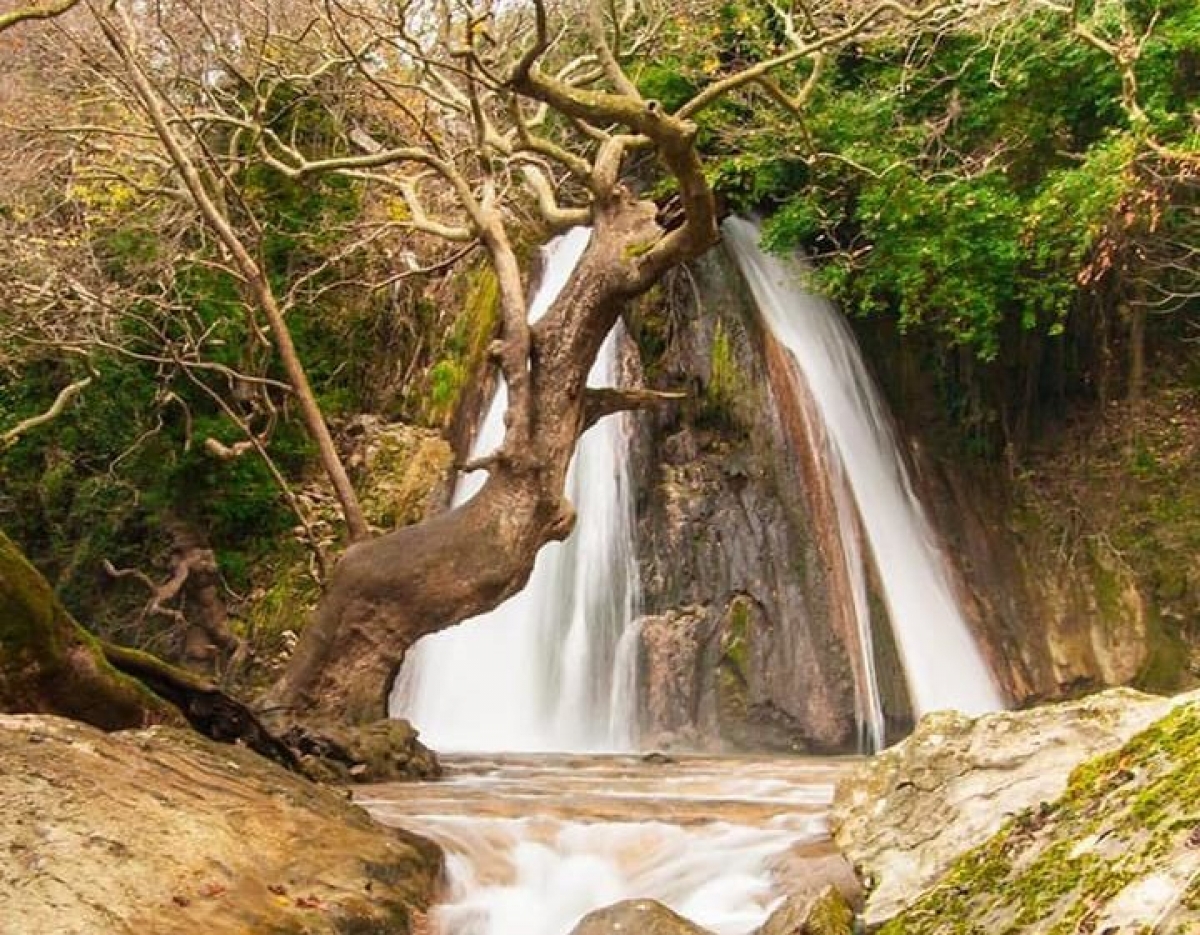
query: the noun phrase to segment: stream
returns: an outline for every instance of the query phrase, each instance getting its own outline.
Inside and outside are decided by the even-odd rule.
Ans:
[[[786,892],[798,888],[813,864],[828,855],[827,815],[836,779],[853,763],[851,759],[687,757],[658,762],[631,755],[459,755],[443,756],[447,776],[438,782],[361,786],[355,799],[379,821],[427,835],[443,846],[447,856],[447,881],[443,901],[431,915],[432,935],[567,935],[585,913],[627,898],[653,898],[718,935],[745,935],[761,924]]]

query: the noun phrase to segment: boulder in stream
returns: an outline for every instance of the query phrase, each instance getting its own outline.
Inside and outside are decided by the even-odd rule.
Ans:
[[[0,932],[48,935],[243,935],[248,932],[282,935],[368,935],[410,931],[431,898],[442,868],[440,849],[420,837],[380,827],[336,790],[319,787],[241,747],[216,744],[185,730],[161,727],[109,734],[53,715],[0,716],[0,895]]]
[[[417,731],[408,721],[401,719],[383,719],[360,725],[293,725],[283,735],[284,742],[299,754],[300,764],[311,777],[319,781],[337,783],[371,783],[436,779],[442,775],[441,766],[436,754],[421,742]]]
[[[851,935],[854,931],[854,911],[836,886],[829,885],[819,892],[805,896],[791,895],[776,909],[755,935]]]
[[[648,899],[631,899],[592,912],[585,916],[569,935],[712,935],[709,931],[698,926],[657,901]]]

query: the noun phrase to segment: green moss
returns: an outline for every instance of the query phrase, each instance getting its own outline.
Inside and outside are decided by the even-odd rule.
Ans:
[[[743,680],[747,672],[747,655],[751,637],[751,599],[743,595],[737,595],[731,602],[727,610],[722,645],[722,665],[730,667]]]
[[[481,373],[487,361],[487,349],[497,328],[500,300],[498,279],[490,266],[481,266],[467,273],[461,313],[457,317],[445,344],[444,356],[429,369],[423,395],[424,419],[431,424],[445,425],[455,410],[463,390],[472,376]]]
[[[850,935],[853,931],[854,914],[840,893],[832,886],[825,889],[810,906],[805,922],[804,931],[808,935]]]
[[[625,259],[635,259],[648,253],[654,246],[656,241],[652,239],[642,242],[629,244],[624,247],[622,254]]]
[[[751,598],[737,594],[726,608],[721,629],[720,656],[716,672],[717,710],[723,738],[737,747],[742,741],[742,735],[750,707],[748,679],[748,656],[753,638],[753,610]]]
[[[1126,588],[1126,582],[1121,574],[1099,550],[1099,546],[1092,542],[1088,550],[1090,570],[1090,575],[1097,606],[1103,622],[1107,623],[1121,620],[1128,611],[1123,600]]]
[[[1147,620],[1146,644],[1147,648],[1146,658],[1133,683],[1135,687],[1148,692],[1164,694],[1179,690],[1186,681],[1188,652],[1186,645],[1180,633],[1165,626],[1160,613],[1153,609]]]
[[[725,423],[736,421],[740,407],[748,394],[745,378],[737,362],[733,343],[724,324],[719,320],[714,330],[710,355],[710,374],[705,390],[703,415],[716,422]]]

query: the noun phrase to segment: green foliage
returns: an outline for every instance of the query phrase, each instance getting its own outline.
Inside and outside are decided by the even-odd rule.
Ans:
[[[700,140],[709,158],[709,178],[734,211],[765,213],[764,244],[775,251],[805,250],[817,260],[816,286],[854,315],[887,319],[889,328],[908,336],[967,446],[983,454],[1003,451],[1047,389],[1086,397],[1105,381],[1126,328],[1119,306],[1169,268],[1147,244],[1194,243],[1195,187],[1162,181],[1187,172],[1158,153],[1147,140],[1195,154],[1200,147],[1193,109],[1200,96],[1200,12],[1194,3],[1132,0],[1097,11],[1093,28],[1113,41],[1123,35],[1147,36],[1137,65],[1138,97],[1147,118],[1139,122],[1123,102],[1121,72],[1108,53],[1072,34],[1065,19],[1049,11],[1031,10],[989,33],[965,30],[914,39],[864,41],[838,51],[799,114],[781,110],[761,94],[737,96],[702,114]],[[726,7],[716,23],[691,25],[694,52],[676,51],[675,59],[689,76],[778,52],[781,40],[767,4]],[[809,64],[778,74],[783,89],[794,91],[809,74]]]
[[[832,155],[816,162],[807,184],[779,195],[784,200],[765,231],[770,246],[784,250],[804,243],[828,253],[821,284],[837,299],[859,314],[893,314],[901,330],[932,329],[943,342],[968,347],[985,360],[996,359],[1009,328],[1060,331],[1079,292],[1079,277],[1134,178],[1130,170],[1135,153],[1129,136],[1121,130],[1118,83],[1104,55],[1062,33],[1060,22],[1032,15],[1016,29],[1003,50],[979,50],[976,39],[962,37],[929,50],[925,68],[907,71],[905,49],[880,47],[865,58],[839,62],[835,88],[818,95],[808,125],[815,149]]]
[[[472,376],[482,373],[486,362],[488,346],[494,336],[499,316],[499,282],[490,267],[479,267],[465,274],[462,311],[456,315],[440,349],[440,356],[427,371],[424,385],[420,390],[424,420],[430,425],[445,425],[456,410],[460,397]]]

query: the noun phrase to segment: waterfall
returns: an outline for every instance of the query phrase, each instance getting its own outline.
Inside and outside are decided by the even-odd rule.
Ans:
[[[882,737],[882,721],[867,598],[867,560],[873,559],[916,714],[949,707],[972,714],[1003,708],[1001,696],[955,600],[941,552],[911,484],[883,404],[864,365],[849,327],[833,306],[803,289],[799,266],[765,254],[759,247],[759,231],[751,221],[730,218],[724,225],[725,240],[744,275],[769,330],[790,353],[822,421],[826,443],[823,458],[830,470],[844,561],[847,565],[862,656],[865,708],[858,714],[878,747]],[[865,555],[859,539],[865,539],[870,555]]]
[[[567,477],[567,494],[577,509],[576,528],[564,542],[547,544],[539,553],[526,588],[493,610],[419,641],[409,652],[392,691],[391,714],[411,720],[435,749],[468,751],[622,750],[632,748],[635,723],[633,709],[636,636],[632,624],[637,612],[638,588],[633,542],[633,508],[628,471],[628,417],[622,414],[602,418],[581,437]],[[590,230],[577,228],[546,245],[543,278],[529,305],[531,323],[544,314],[565,286],[589,241]],[[471,451],[472,459],[494,450],[503,439],[507,393],[502,381],[488,408]],[[613,385],[618,378],[620,325],[605,341],[587,381],[593,386]],[[455,506],[466,501],[481,489],[487,472],[479,471],[461,478],[454,494]]]

